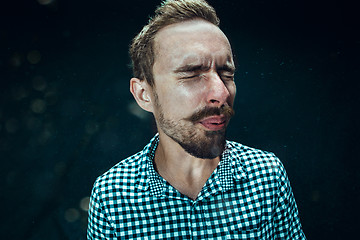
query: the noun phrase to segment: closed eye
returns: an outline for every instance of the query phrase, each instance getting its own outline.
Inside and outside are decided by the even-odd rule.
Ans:
[[[181,79],[191,79],[196,78],[200,76],[200,74],[194,74],[196,75],[192,75],[181,77]]]
[[[225,81],[225,80],[232,81],[234,80],[234,74],[227,73],[223,73],[221,74],[220,75],[221,79]]]

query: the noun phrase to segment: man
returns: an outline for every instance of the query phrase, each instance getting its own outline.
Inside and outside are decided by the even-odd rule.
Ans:
[[[236,91],[234,76],[235,69],[232,51],[228,40],[218,26],[219,21],[213,8],[203,0],[174,0],[165,2],[156,10],[156,14],[133,40],[130,50],[133,65],[134,77],[130,81],[130,90],[139,106],[145,110],[153,113],[159,132],[142,151],[120,162],[107,172],[98,178],[94,186],[90,203],[88,233],[88,239],[241,239],[305,239],[301,226],[295,201],[283,166],[273,154],[250,148],[225,139],[225,131],[230,119],[234,112],[232,108]]]

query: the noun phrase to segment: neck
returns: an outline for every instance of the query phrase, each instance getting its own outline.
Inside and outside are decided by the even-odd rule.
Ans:
[[[160,141],[155,153],[155,163],[158,173],[174,187],[182,193],[193,199],[195,199],[218,164],[220,160],[220,156],[213,159],[203,159],[194,157],[188,153],[177,143],[169,137],[167,135],[159,133]]]

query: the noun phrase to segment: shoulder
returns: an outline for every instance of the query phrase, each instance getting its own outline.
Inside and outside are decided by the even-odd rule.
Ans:
[[[121,161],[115,165],[113,167],[97,178],[94,184],[93,190],[99,193],[100,192],[109,191],[120,188],[129,188],[134,185],[135,181],[136,181],[139,169],[143,156],[143,151],[141,151]]]
[[[107,197],[115,192],[120,193],[127,193],[132,194],[136,187],[142,187],[145,181],[148,162],[152,160],[155,150],[159,140],[156,134],[150,141],[142,150],[135,154],[121,161],[99,177],[96,180],[93,187],[93,195],[102,195]]]
[[[253,176],[266,175],[286,175],[283,165],[279,159],[274,153],[254,148],[232,141],[227,141],[227,149],[229,152],[230,157],[232,157],[234,162],[233,164],[237,165],[242,168],[242,169],[249,177]]]

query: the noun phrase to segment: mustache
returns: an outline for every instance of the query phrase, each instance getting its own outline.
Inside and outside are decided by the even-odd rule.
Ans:
[[[229,120],[235,113],[235,112],[232,107],[228,106],[223,106],[219,108],[215,107],[206,107],[198,111],[189,117],[185,119],[194,123],[199,121],[207,117],[217,115],[224,115],[227,120]]]

